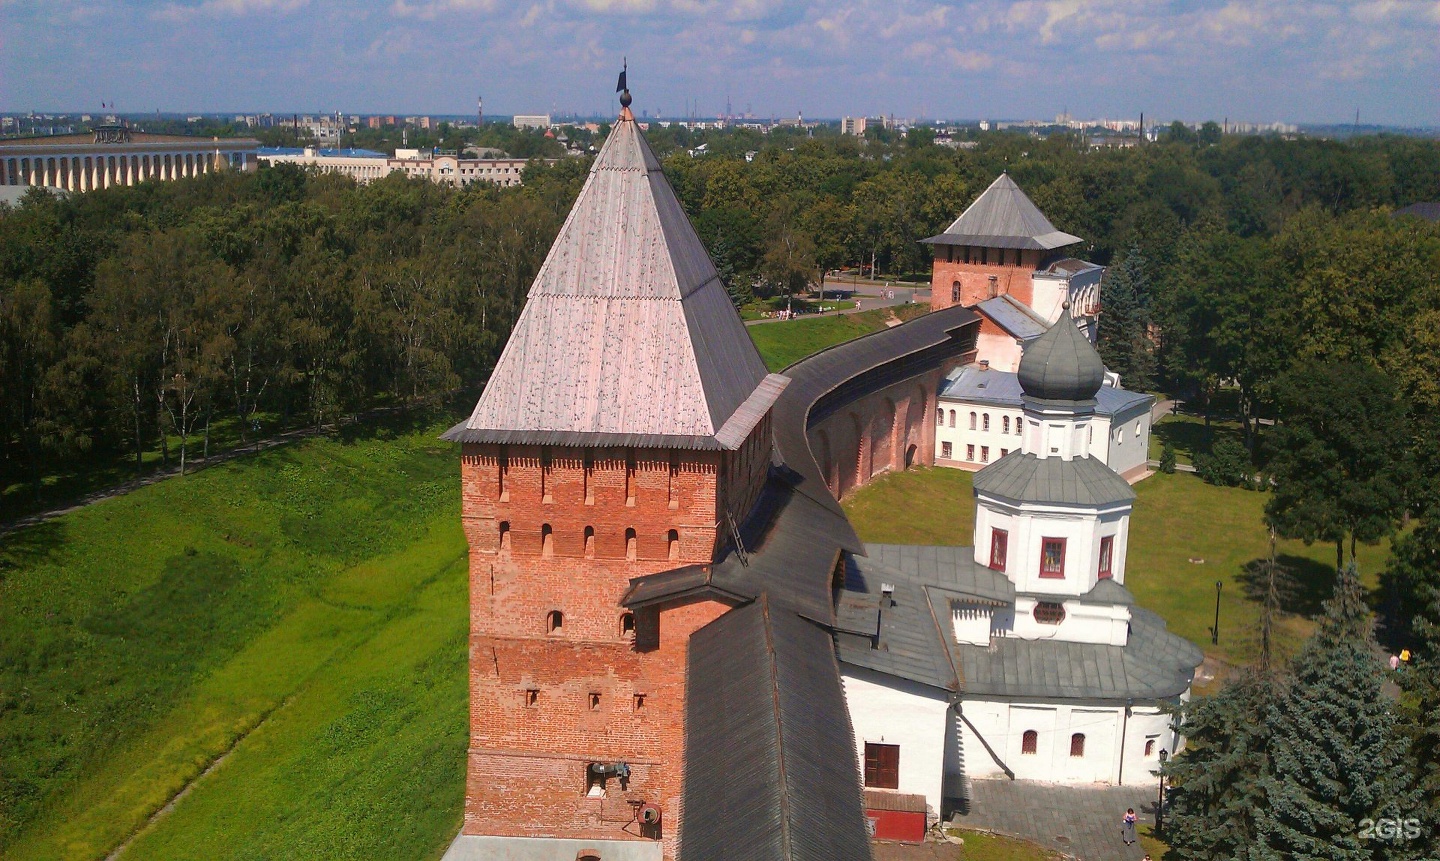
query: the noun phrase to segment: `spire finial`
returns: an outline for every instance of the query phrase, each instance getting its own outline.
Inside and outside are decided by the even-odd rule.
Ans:
[[[622,108],[628,108],[632,102],[632,98],[627,86],[628,57],[622,59],[622,71],[617,82],[616,92],[620,93],[619,100]]]

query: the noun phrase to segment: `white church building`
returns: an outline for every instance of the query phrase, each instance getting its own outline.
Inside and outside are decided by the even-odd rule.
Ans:
[[[837,647],[866,787],[925,796],[926,805],[943,817],[965,805],[971,780],[1012,779],[1073,783],[1130,784],[1152,781],[1162,749],[1175,753],[1182,743],[1167,709],[1186,699],[1202,654],[1191,642],[1170,633],[1158,615],[1138,607],[1125,585],[1129,526],[1135,495],[1128,482],[1094,453],[1093,432],[1107,425],[1098,408],[1106,371],[1089,339],[1062,313],[1061,320],[1028,344],[1015,372],[1022,408],[1011,419],[1014,447],[975,473],[975,547],[867,545],[867,557],[850,557],[837,608]]]

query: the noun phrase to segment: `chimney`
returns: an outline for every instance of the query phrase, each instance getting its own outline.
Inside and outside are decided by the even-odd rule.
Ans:
[[[990,363],[988,359],[981,359],[979,362],[979,367],[981,371],[988,371],[989,369]]]

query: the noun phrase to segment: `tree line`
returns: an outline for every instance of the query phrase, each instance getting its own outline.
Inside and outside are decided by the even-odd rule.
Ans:
[[[471,187],[461,190],[396,177],[366,186],[285,166],[57,198],[32,190],[19,207],[0,216],[0,487],[38,483],[56,464],[87,452],[131,457],[138,468],[148,452],[182,464],[208,445],[211,429],[223,422],[243,441],[279,428],[323,424],[365,408],[441,398],[464,381],[472,387],[485,379],[524,301],[526,291],[584,176],[579,163],[544,170],[522,188]]]

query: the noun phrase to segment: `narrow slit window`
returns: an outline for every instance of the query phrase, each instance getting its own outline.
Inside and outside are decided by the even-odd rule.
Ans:
[[[636,693],[633,697],[633,710],[638,712],[645,708],[646,695],[642,693]]]
[[[594,492],[594,453],[588,450],[584,453],[582,467],[584,504],[593,505],[595,501]]]
[[[680,557],[680,544],[678,530],[673,529],[668,532],[667,537],[668,559],[671,561],[677,561]]]
[[[584,532],[584,554],[585,558],[595,558],[595,531],[593,526],[586,526]]]
[[[560,633],[563,631],[563,613],[558,610],[552,610],[547,615],[547,633]]]
[[[621,636],[632,636],[635,632],[635,618],[633,613],[628,612],[621,614],[620,621],[620,632]]]
[[[627,453],[625,473],[626,506],[634,506],[636,501],[636,458],[633,451]]]
[[[504,502],[509,501],[508,481],[508,472],[509,464],[507,451],[502,447],[497,457],[497,491],[499,501]]]
[[[535,708],[538,704],[539,689],[531,688],[524,691],[523,698],[523,703],[526,708]]]
[[[502,521],[499,525],[499,550],[503,552],[511,550],[511,542],[510,525],[508,521]]]
[[[588,709],[591,711],[599,711],[601,706],[601,694],[597,692],[589,692],[587,699]]]
[[[635,528],[627,528],[625,533],[626,551],[626,559],[629,561],[634,561],[638,558],[637,541],[637,536]]]
[[[551,476],[551,455],[548,447],[542,447],[540,457],[540,478],[542,503],[553,503]]]
[[[553,530],[550,524],[543,524],[541,531],[541,553],[542,557],[553,557],[554,553],[554,541]]]

